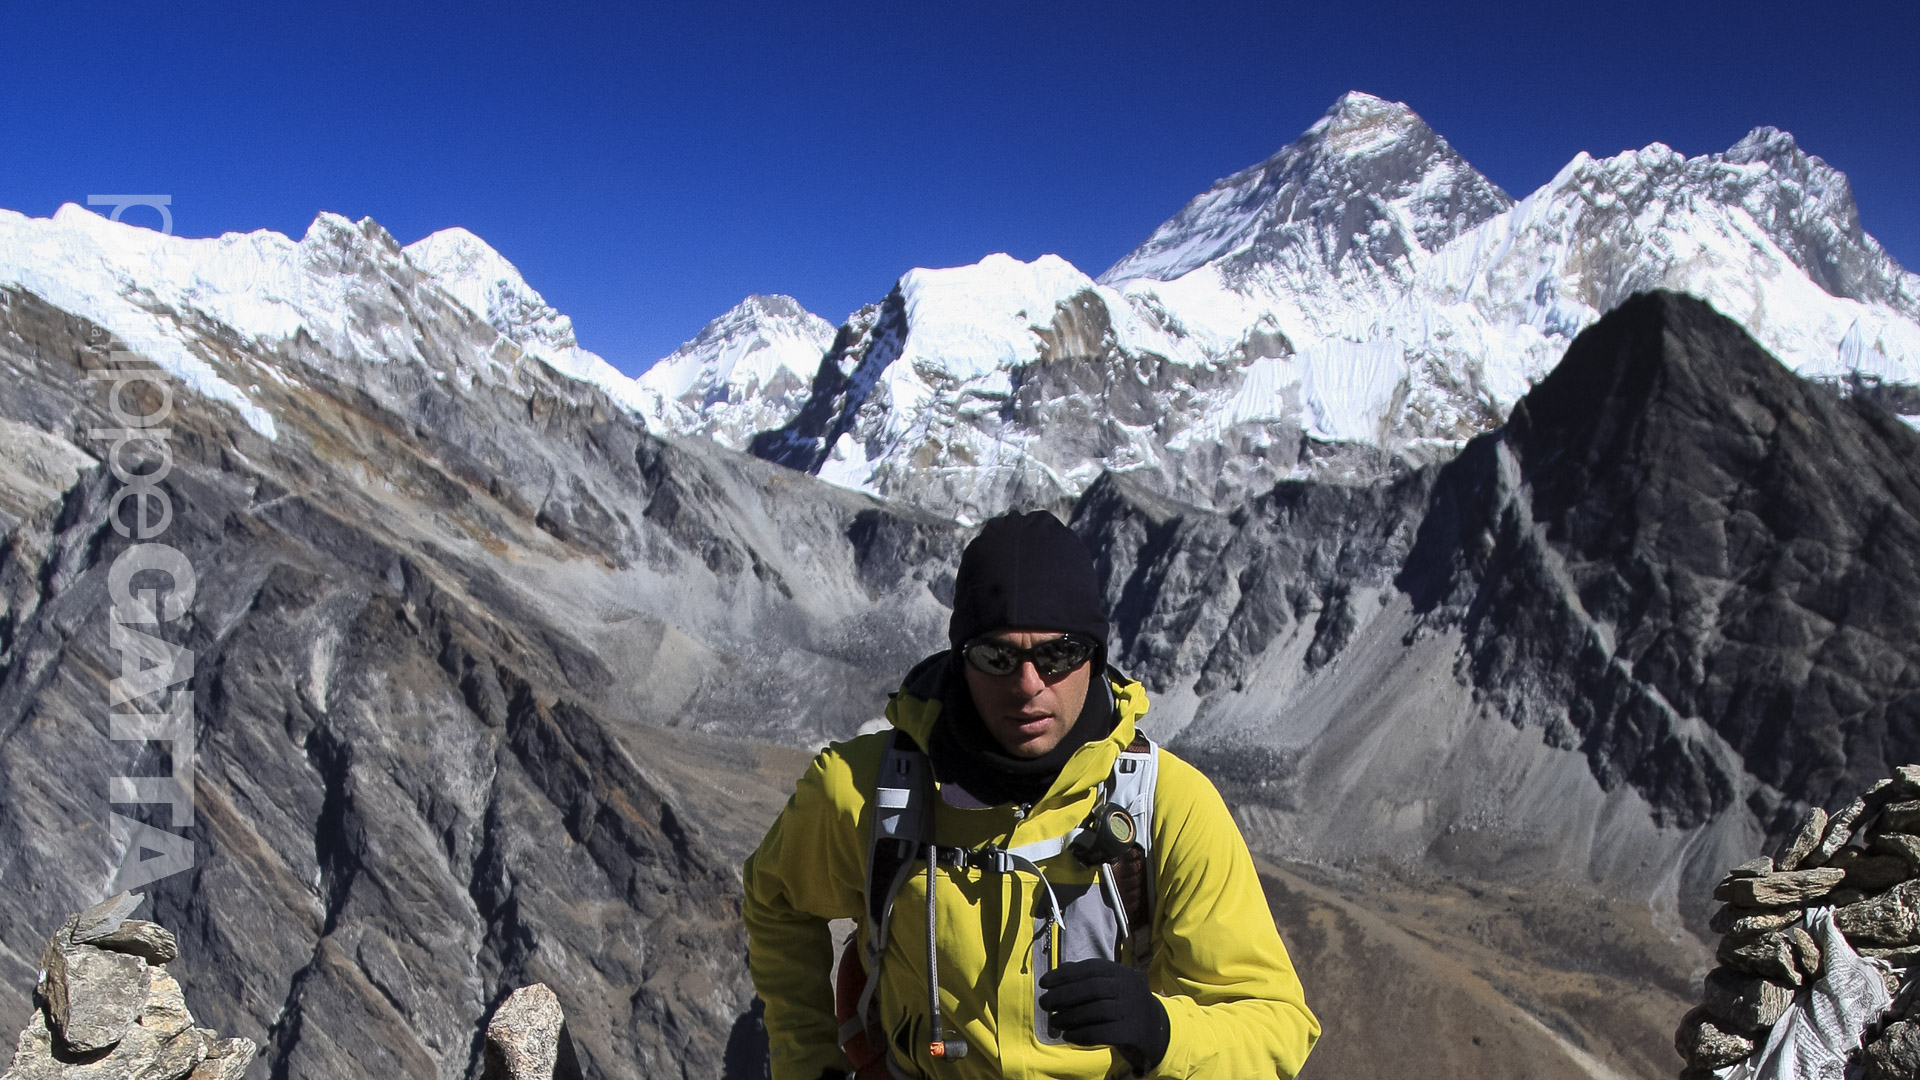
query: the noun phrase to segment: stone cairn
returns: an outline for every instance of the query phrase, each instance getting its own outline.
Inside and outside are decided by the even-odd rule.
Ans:
[[[1822,976],[1823,962],[1818,942],[1799,925],[1805,906],[1832,905],[1835,926],[1860,956],[1883,959],[1893,972],[1883,975],[1895,1003],[1892,1012],[1869,1031],[1859,1059],[1868,1080],[1920,1080],[1920,994],[1902,992],[1920,960],[1920,765],[1907,765],[1834,814],[1815,807],[1778,855],[1754,859],[1731,870],[1715,889],[1714,899],[1726,902],[1709,923],[1722,936],[1717,955],[1720,965],[1707,975],[1703,1003],[1686,1014],[1676,1035],[1675,1047],[1688,1063],[1681,1080],[1707,1080],[1715,1070],[1744,1060],[1766,1044],[1771,1028],[1790,1009],[1797,990]]]
[[[67,919],[47,943],[35,992],[35,1010],[20,1037],[11,1066],[0,1080],[240,1080],[258,1049],[246,1038],[220,1038],[214,1031],[196,1026],[178,982],[164,969],[178,954],[175,936],[155,923],[128,918],[145,897],[136,893],[122,893]]]

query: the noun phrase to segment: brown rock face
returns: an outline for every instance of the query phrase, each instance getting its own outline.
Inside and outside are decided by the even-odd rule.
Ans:
[[[1802,983],[1802,976],[1794,961],[1794,954],[1785,932],[1771,931],[1746,939],[1731,936],[1723,938],[1716,957],[1727,966],[1749,974],[1796,987]]]
[[[1823,958],[1818,943],[1804,928],[1795,926],[1784,932],[1794,958],[1795,965],[1808,981],[1816,979],[1823,973]]]
[[[1881,815],[1878,828],[1886,832],[1913,833],[1920,831],[1920,800],[1909,800],[1890,804],[1885,807]]]
[[[178,955],[177,943],[172,933],[155,923],[140,920],[126,919],[111,931],[97,932],[91,936],[74,935],[74,942],[91,944],[99,948],[141,957],[154,966],[172,962]]]
[[[1911,867],[1904,858],[1888,855],[1865,854],[1855,858],[1845,867],[1846,877],[1843,885],[1870,893],[1883,890],[1906,880],[1913,875]]]
[[[1920,1029],[1912,1020],[1903,1020],[1890,1025],[1879,1039],[1869,1044],[1865,1050],[1868,1080],[1907,1080],[1920,1074]]]
[[[227,1038],[223,1039],[209,1039],[208,1055],[189,1075],[188,1080],[241,1080],[259,1050],[256,1044],[246,1038]]]
[[[1798,921],[1802,916],[1802,909],[1795,908],[1776,910],[1757,910],[1730,905],[1720,909],[1710,920],[1710,929],[1718,934],[1746,937],[1766,931],[1783,929]]]
[[[1888,832],[1877,835],[1870,840],[1868,850],[1873,853],[1897,857],[1903,860],[1910,867],[1920,867],[1920,837],[1905,833]]]
[[[1835,924],[1851,942],[1885,948],[1893,948],[1920,943],[1920,882],[1909,881],[1894,887],[1881,895],[1835,909]]]
[[[1826,834],[1809,859],[1809,865],[1822,865],[1851,840],[1854,826],[1866,812],[1868,806],[1863,798],[1856,798],[1853,802],[1830,817]]]
[[[1816,847],[1825,833],[1828,818],[1825,810],[1815,806],[1809,813],[1794,838],[1775,860],[1777,870],[1785,872],[1799,869],[1801,864]]]

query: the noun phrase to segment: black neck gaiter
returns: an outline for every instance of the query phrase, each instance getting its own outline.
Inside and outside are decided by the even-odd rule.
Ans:
[[[1103,653],[1091,660],[1098,682],[1091,686],[1080,715],[1060,744],[1038,758],[1022,758],[1008,753],[990,733],[975,708],[957,660],[950,661],[944,686],[940,720],[934,728],[928,753],[940,782],[955,784],[988,806],[1009,803],[1032,804],[1044,796],[1071,755],[1080,747],[1110,734],[1114,723],[1111,696],[1102,684],[1104,675]]]

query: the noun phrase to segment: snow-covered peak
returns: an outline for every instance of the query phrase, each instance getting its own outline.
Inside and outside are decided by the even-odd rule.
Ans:
[[[1052,256],[1026,263],[998,254],[969,267],[911,271],[871,318],[850,323],[820,383],[822,397],[794,410],[795,423],[754,450],[851,487],[978,517],[1017,499],[1040,503],[1077,494],[1098,470],[1143,471],[1186,502],[1228,501],[1298,470],[1365,468],[1377,450],[1428,461],[1503,421],[1511,405],[1556,363],[1576,334],[1636,291],[1663,287],[1704,297],[1802,375],[1863,387],[1920,387],[1920,278],[1902,271],[1861,228],[1845,178],[1776,129],[1759,128],[1724,153],[1689,157],[1660,142],[1600,159],[1581,152],[1547,185],[1514,204],[1404,105],[1357,93],[1344,96],[1304,134],[1269,160],[1217,183],[1095,283]]]
[[[915,268],[902,277],[899,285],[911,331],[903,357],[952,378],[967,379],[1009,370],[1038,358],[1040,346],[1038,332],[1051,325],[1060,303],[1094,286],[1094,281],[1057,255],[1047,254],[1028,264],[1001,252],[968,266],[940,269]]]
[[[1420,257],[1507,208],[1513,200],[1470,166],[1406,105],[1350,91],[1301,136],[1266,161],[1216,183],[1099,278],[1111,284],[1130,279],[1174,280],[1204,266],[1214,266],[1231,285],[1278,277],[1287,290],[1358,265],[1388,288],[1405,284]]]
[[[835,335],[835,327],[788,296],[755,294],[706,325],[701,332],[640,376],[639,386],[658,398],[653,414],[669,428],[688,434],[703,434],[736,449],[743,448],[755,432],[783,425],[800,405]]]
[[[1325,153],[1346,157],[1360,157],[1380,153],[1404,138],[1419,138],[1431,130],[1415,112],[1403,103],[1390,101],[1359,91],[1349,91],[1338,98],[1325,114],[1303,134],[1302,141],[1317,141]]]
[[[783,374],[804,384],[811,379],[835,331],[831,323],[805,310],[797,300],[787,296],[754,294],[708,324],[694,337],[640,376],[640,382],[670,398],[699,406],[732,400],[756,386],[765,386]]]
[[[1761,126],[1722,153],[1688,157],[1661,143],[1599,159],[1580,153],[1547,185],[1527,198],[1529,206],[1561,205],[1561,213],[1579,216],[1587,236],[1624,248],[1651,242],[1670,249],[1674,240],[1722,234],[1734,263],[1721,265],[1728,273],[1745,266],[1749,272],[1769,260],[1782,259],[1832,297],[1883,306],[1920,320],[1920,278],[1905,271],[1864,229],[1847,178],[1818,157],[1805,153],[1788,133]],[[1636,288],[1650,287],[1657,282],[1622,277],[1616,286],[1586,299],[1602,312]],[[1515,221],[1538,220],[1538,211],[1515,207]],[[1664,287],[1685,288],[1684,282],[1668,279]],[[1703,274],[1714,266],[1696,267]]]
[[[407,258],[462,304],[486,320],[495,330],[519,344],[541,346],[553,350],[569,350],[578,347],[571,320],[547,304],[541,295],[529,286],[515,267],[483,240],[465,228],[456,227],[438,231],[404,249]]]
[[[221,349],[208,345],[210,331],[229,333],[267,353],[303,334],[341,365],[406,360],[425,362],[416,335],[403,328],[416,309],[391,301],[425,286],[464,306],[514,347],[503,353],[484,351],[470,361],[497,378],[511,357],[534,356],[570,376],[595,383],[633,409],[645,404],[636,384],[598,357],[577,347],[569,320],[551,309],[495,251],[462,229],[441,233],[406,250],[372,218],[355,222],[334,213],[319,213],[299,241],[268,230],[206,238],[178,237],[108,218],[70,203],[43,220],[0,209],[0,283],[14,284],[102,327],[203,394],[231,403],[254,428],[272,436],[275,423],[240,387],[250,377],[227,370]]]
[[[1731,147],[1723,156],[1728,162],[1743,163],[1753,161],[1783,162],[1797,159],[1803,162],[1808,157],[1791,134],[1769,125],[1763,125],[1755,128]]]

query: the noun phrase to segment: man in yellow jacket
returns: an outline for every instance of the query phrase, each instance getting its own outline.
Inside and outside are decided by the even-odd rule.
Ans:
[[[930,837],[891,879],[891,904],[878,954],[877,1029],[885,1058],[859,1075],[945,1078],[1100,1078],[1119,1075],[1238,1079],[1295,1075],[1320,1032],[1276,929],[1248,850],[1219,794],[1200,772],[1163,749],[1142,755],[1135,726],[1148,709],[1144,688],[1104,664],[1107,620],[1091,558],[1077,537],[1049,514],[1038,512],[990,520],[962,556],[950,629],[951,648],[918,664],[888,705],[893,739],[931,763]],[[878,800],[883,762],[900,769],[886,732],[831,745],[816,758],[744,870],[751,975],[765,1007],[774,1080],[819,1080],[850,1075],[832,985],[831,918],[857,919],[856,942],[874,941],[867,872],[876,814],[899,813],[899,789]],[[1131,937],[1115,866],[1059,842],[1093,832],[1122,769],[1149,759],[1157,774],[1136,855],[1149,914]]]

